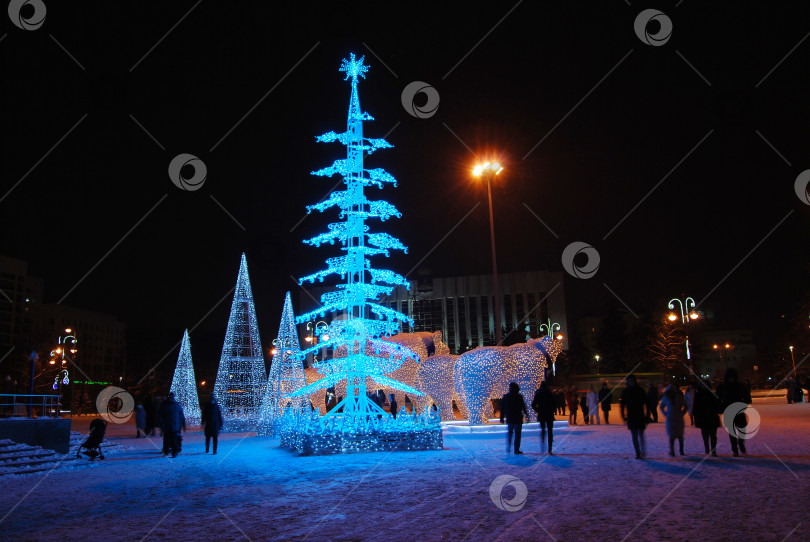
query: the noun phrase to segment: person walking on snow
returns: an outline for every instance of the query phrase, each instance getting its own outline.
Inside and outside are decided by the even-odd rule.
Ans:
[[[215,398],[213,396],[207,405],[204,408],[201,419],[201,422],[204,427],[205,443],[205,452],[207,455],[209,448],[209,443],[213,438],[213,455],[217,454],[218,435],[224,424],[220,407]]]
[[[650,415],[649,408],[649,399],[644,389],[639,386],[635,375],[631,374],[626,377],[627,387],[623,390],[620,400],[620,413],[623,421],[626,421],[627,426],[631,433],[633,444],[636,454],[636,459],[641,459],[646,456],[646,445],[644,433]]]
[[[577,397],[575,388],[573,385],[565,391],[565,400],[567,404],[569,412],[569,425],[577,425]]]
[[[666,428],[669,439],[669,455],[674,458],[674,442],[678,438],[680,455],[684,455],[684,429],[685,431],[684,415],[687,411],[687,409],[683,394],[677,385],[671,383],[666,389],[660,403],[660,408],[666,419]]]
[[[579,401],[580,407],[583,413],[583,419],[586,425],[590,423],[589,419],[589,415],[588,404],[585,394],[582,394]]]
[[[603,413],[606,424],[609,424],[609,414],[611,409],[612,401],[612,395],[611,391],[607,388],[607,383],[603,383],[598,395],[599,402]]]
[[[590,420],[590,424],[596,423],[598,426],[600,423],[599,406],[599,399],[597,394],[592,384],[591,386],[590,384],[589,389],[587,396],[587,402],[588,412]]]
[[[712,456],[717,457],[716,446],[717,448],[717,430],[720,425],[719,414],[721,410],[720,400],[712,391],[709,382],[706,381],[698,384],[695,394],[693,409],[695,425],[700,428],[705,450],[707,455],[711,452]]]
[[[654,383],[650,383],[648,393],[648,397],[649,403],[648,408],[651,415],[654,423],[658,423],[658,413],[659,393],[657,385]]]
[[[724,418],[723,422],[729,432],[730,441],[734,457],[739,457],[738,449],[745,454],[746,452],[745,445],[744,428],[747,427],[747,419],[744,409],[738,412],[733,420],[725,420],[726,415],[725,412],[732,404],[738,403],[751,404],[752,401],[743,384],[739,382],[736,370],[733,368],[728,368],[725,373],[724,383],[718,386],[717,393],[720,399]]]
[[[514,434],[514,454],[520,454],[524,453],[520,449],[522,426],[525,415],[528,419],[528,413],[523,395],[519,393],[519,385],[512,381],[509,386],[509,392],[503,396],[501,403],[500,414],[500,422],[503,423],[505,417],[508,427],[507,453],[511,447],[513,432]]]
[[[690,419],[690,425],[693,426],[695,425],[695,421],[693,411],[695,392],[695,385],[690,384],[684,394],[684,399]]]
[[[140,438],[142,431],[145,437],[147,436],[146,425],[146,419],[147,415],[142,403],[139,402],[136,407],[135,413],[136,433],[136,438]]]
[[[548,454],[552,456],[553,430],[553,426],[555,418],[555,413],[556,401],[545,379],[540,385],[534,396],[531,406],[533,410],[537,413],[537,418],[541,428],[541,446],[544,447],[546,438],[546,427],[548,430]]]
[[[163,437],[163,455],[167,456],[170,452],[173,459],[181,452],[181,430],[185,430],[186,422],[182,406],[175,399],[174,393],[170,392],[168,396],[161,406],[159,411]]]

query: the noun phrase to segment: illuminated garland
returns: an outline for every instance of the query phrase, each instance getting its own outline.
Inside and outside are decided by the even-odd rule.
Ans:
[[[273,426],[277,418],[281,413],[280,409],[288,405],[300,408],[309,405],[306,397],[300,396],[293,398],[289,398],[290,394],[307,385],[302,360],[293,355],[300,351],[298,335],[296,330],[290,292],[286,294],[277,337],[273,342],[274,346],[272,361],[257,426],[257,432],[261,435],[269,435],[274,433]]]
[[[197,388],[191,353],[190,341],[188,330],[185,330],[182,341],[179,354],[170,389],[175,395],[175,400],[182,406],[187,425],[200,425],[201,420],[200,405],[198,397]]]
[[[344,255],[326,259],[327,268],[300,279],[300,283],[323,282],[326,277],[337,274],[344,282],[321,297],[323,306],[296,319],[297,323],[312,321],[329,313],[344,312],[345,319],[333,320],[328,327],[316,328],[316,335],[322,339],[296,355],[301,359],[324,348],[333,348],[334,358],[313,365],[325,377],[295,392],[290,396],[304,396],[339,384],[347,386],[344,398],[326,415],[289,416],[286,422],[287,431],[298,431],[296,438],[309,444],[299,442],[291,447],[304,453],[326,453],[321,448],[336,452],[387,449],[379,435],[391,433],[412,435],[412,445],[424,427],[417,430],[412,426],[401,426],[367,395],[368,386],[390,387],[415,397],[422,394],[410,385],[386,376],[400,368],[405,359],[417,357],[413,352],[395,345],[386,345],[378,339],[399,333],[401,323],[414,324],[408,316],[373,302],[381,295],[390,295],[395,285],[409,286],[408,280],[393,271],[372,268],[371,256],[389,255],[391,250],[408,250],[399,240],[385,233],[372,232],[366,223],[368,219],[384,220],[402,215],[387,201],[367,199],[364,189],[372,187],[382,188],[384,184],[396,185],[396,180],[382,169],[364,169],[364,155],[392,146],[387,141],[363,137],[363,122],[374,118],[361,111],[357,86],[358,78],[364,78],[368,69],[362,56],[358,61],[352,53],[349,60],[343,60],[340,69],[352,81],[346,133],[329,132],[316,138],[321,143],[339,142],[347,147],[347,159],[337,159],[331,166],[312,172],[316,176],[341,175],[346,190],[332,192],[326,200],[308,207],[308,212],[337,208],[341,222],[330,224],[327,231],[304,242],[316,247],[326,243],[339,245]],[[441,432],[437,421],[430,429],[441,441]],[[346,442],[359,442],[350,446]]]
[[[245,431],[254,430],[256,426],[266,381],[265,364],[261,345],[245,255],[242,254],[239,272],[214,390],[214,394],[220,405],[225,423],[224,429],[228,431]]]

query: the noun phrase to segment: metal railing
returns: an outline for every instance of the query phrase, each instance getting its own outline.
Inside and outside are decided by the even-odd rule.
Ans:
[[[0,394],[0,416],[5,417],[60,417],[60,412],[61,404],[59,395],[40,395],[18,394]]]

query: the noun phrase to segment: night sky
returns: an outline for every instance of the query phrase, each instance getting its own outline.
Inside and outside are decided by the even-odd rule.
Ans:
[[[48,16],[40,29],[25,32],[4,17],[0,27],[3,106],[0,253],[29,261],[29,273],[45,278],[45,299],[114,314],[127,324],[129,372],[134,374],[156,362],[234,286],[241,252],[247,253],[263,342],[268,348],[277,331],[284,292],[291,289],[296,310],[300,291],[292,279],[318,270],[335,249],[306,247],[301,240],[326,229],[337,213],[305,215],[305,206],[321,200],[337,180],[308,175],[345,155],[343,145],[316,143],[314,135],[344,130],[350,87],[337,69],[350,52],[365,56],[371,70],[360,84],[361,106],[377,119],[364,125],[368,137],[386,137],[396,147],[373,154],[366,167],[383,167],[400,181],[378,194],[404,213],[379,228],[401,238],[410,251],[377,264],[406,274],[475,206],[479,205],[422,264],[438,276],[490,273],[487,193],[469,174],[477,159],[498,159],[505,165],[493,191],[500,271],[561,270],[560,255],[569,242],[584,241],[597,248],[602,263],[595,277],[585,280],[564,275],[569,324],[582,315],[598,315],[614,293],[635,313],[664,309],[667,299],[685,292],[715,314],[719,326],[753,328],[759,337],[780,333],[780,316],[793,310],[806,289],[810,209],[794,193],[794,180],[808,165],[810,14],[808,3],[661,1],[536,2],[345,3],[329,2],[46,2]],[[225,334],[230,295],[192,333],[192,352],[212,376]],[[182,191],[171,183],[166,169],[179,153],[191,153],[207,164],[207,181],[198,191]],[[410,81],[426,81],[440,93],[440,107],[431,118],[415,118],[402,107],[401,92]],[[633,31],[637,14],[652,6],[672,19],[672,37],[662,46],[645,45]]]

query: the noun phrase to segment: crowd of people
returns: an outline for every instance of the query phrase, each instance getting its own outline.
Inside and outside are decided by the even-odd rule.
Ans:
[[[163,438],[162,456],[177,457],[182,448],[182,439],[181,432],[186,431],[186,419],[182,406],[175,398],[173,391],[165,399],[159,398],[137,403],[135,410],[136,438],[154,436],[157,429]],[[209,451],[211,442],[213,441],[213,454],[217,454],[218,436],[224,424],[221,408],[213,396],[203,407],[201,418],[205,439],[205,454]]]
[[[646,390],[639,384],[635,375],[627,375],[619,401],[619,414],[629,429],[636,459],[646,458],[645,428],[651,423],[657,423],[659,410],[663,416],[669,443],[669,455],[674,458],[677,441],[679,454],[684,456],[684,437],[687,414],[691,425],[700,428],[705,453],[717,457],[717,429],[722,426],[721,417],[731,405],[751,405],[750,383],[740,382],[736,370],[730,367],[725,374],[724,380],[714,391],[709,380],[698,380],[683,391],[677,384],[669,384],[661,395],[657,386],[652,382]],[[591,384],[587,392],[581,394],[573,387],[552,391],[544,380],[535,393],[530,406],[536,413],[540,426],[541,450],[547,446],[547,453],[552,456],[553,426],[556,415],[564,415],[567,406],[569,425],[577,425],[577,411],[581,410],[585,424],[601,424],[601,418],[608,425],[613,397],[612,392],[604,382],[598,393]],[[514,448],[514,454],[520,454],[522,425],[528,414],[526,402],[517,383],[513,382],[501,400],[500,421],[507,424],[507,450]],[[727,414],[734,419],[725,420],[733,455],[746,454],[744,431],[747,425],[745,408]]]

